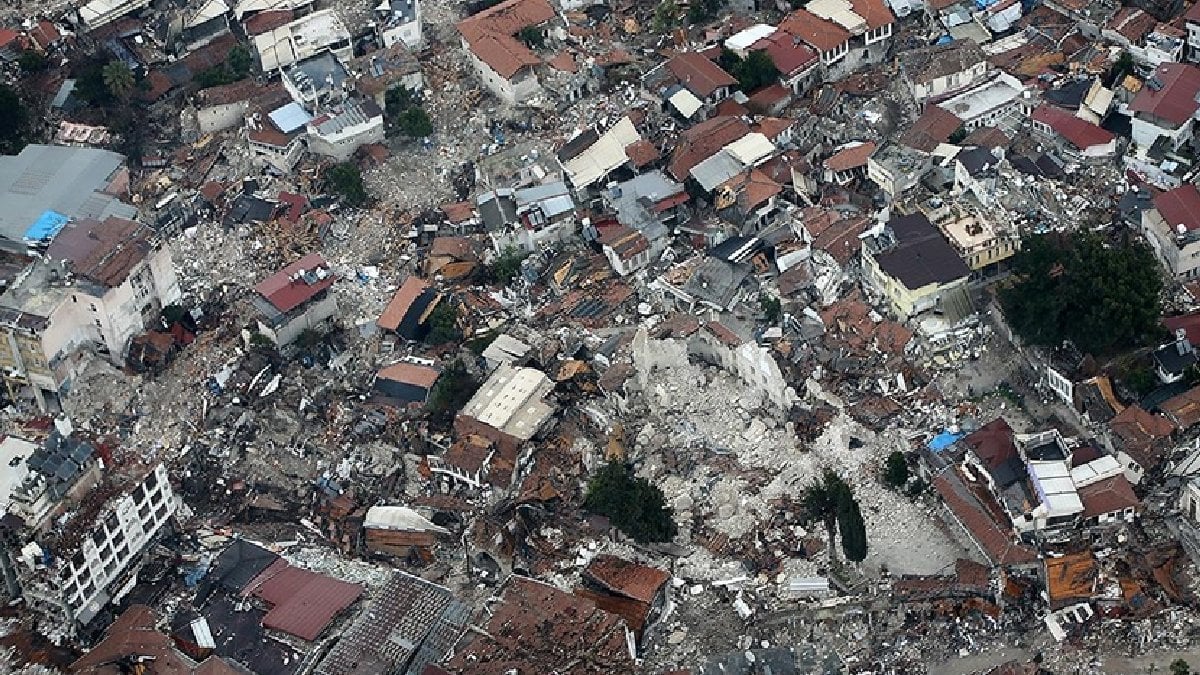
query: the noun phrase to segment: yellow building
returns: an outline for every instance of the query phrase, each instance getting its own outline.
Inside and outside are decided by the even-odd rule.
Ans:
[[[892,217],[883,232],[864,243],[864,265],[867,277],[875,288],[885,297],[894,313],[901,318],[908,318],[929,310],[944,309],[945,301],[960,298],[970,277],[971,271],[950,244],[923,213]]]

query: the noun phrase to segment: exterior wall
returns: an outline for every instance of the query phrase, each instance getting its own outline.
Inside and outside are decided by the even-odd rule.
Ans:
[[[909,81],[909,87],[915,98],[920,101],[930,98],[937,98],[966,88],[981,81],[988,72],[988,62],[981,62],[972,66],[967,70],[957,72],[922,83]]]
[[[1123,473],[1128,481],[1133,485],[1138,485],[1141,481],[1145,471],[1134,458],[1122,450],[1117,452],[1116,457],[1123,469]]]
[[[865,267],[874,286],[887,300],[893,312],[900,318],[908,318],[936,307],[943,294],[967,283],[967,277],[944,284],[929,284],[917,289],[909,289],[900,282],[883,272],[872,255],[863,255]]]
[[[203,107],[197,110],[197,118],[201,134],[207,134],[232,128],[238,126],[243,122],[245,115],[249,108],[250,101],[241,101],[233,103]]]
[[[320,300],[308,304],[303,311],[279,326],[273,328],[265,324],[260,320],[258,324],[258,330],[272,340],[277,345],[282,346],[292,343],[303,331],[317,328],[331,319],[337,312],[337,305],[335,297],[330,293]]]
[[[418,6],[416,20],[382,31],[381,35],[384,48],[390,48],[398,42],[402,42],[411,49],[418,50],[423,46],[423,36],[421,28],[421,13]]]
[[[1181,280],[1191,280],[1200,276],[1200,240],[1188,242],[1181,248],[1176,242],[1175,235],[1156,209],[1150,209],[1142,213],[1142,230],[1148,243],[1160,261],[1170,274]]]
[[[795,96],[799,96],[806,92],[813,84],[819,80],[820,71],[818,67],[818,62],[814,62],[811,66],[805,69],[794,72],[785,77],[781,77],[781,83],[789,89]],[[780,144],[786,144],[781,140]]]
[[[1074,383],[1068,378],[1059,373],[1051,367],[1047,365],[1045,372],[1044,383],[1061,399],[1069,405],[1074,405]]]
[[[1185,50],[1186,59],[1191,62],[1196,62],[1200,61],[1200,24],[1198,24],[1188,21],[1186,25],[1187,31]]]
[[[367,122],[346,129],[336,135],[324,136],[317,133],[314,128],[310,127],[308,146],[310,151],[316,154],[331,157],[339,161],[347,161],[359,147],[366,144],[383,142],[385,135],[385,129],[382,116],[370,118]]]
[[[260,144],[252,140],[248,141],[250,150],[256,162],[261,165],[270,167],[282,173],[286,174],[292,171],[303,154],[305,147],[304,141],[300,137],[296,137],[284,148],[278,148],[274,146]]]
[[[650,261],[650,249],[645,250],[635,255],[631,258],[627,260],[618,256],[611,246],[603,245],[603,251],[610,264],[617,273],[622,276],[627,276],[648,266]]]
[[[1190,120],[1177,128],[1172,128],[1167,122],[1148,117],[1140,113],[1134,115],[1132,119],[1132,138],[1137,147],[1139,154],[1143,154],[1157,141],[1160,136],[1166,136],[1174,149],[1177,149],[1192,138],[1192,125]]]
[[[522,103],[535,96],[541,92],[541,86],[535,74],[530,69],[522,69],[511,79],[505,78],[476,56],[464,38],[463,47],[483,85],[493,94],[504,103],[511,105]]]

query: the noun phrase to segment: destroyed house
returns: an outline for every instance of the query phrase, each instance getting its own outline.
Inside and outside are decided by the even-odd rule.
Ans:
[[[550,419],[556,408],[546,400],[555,385],[544,373],[535,369],[502,364],[494,371],[457,416],[454,424],[456,432],[461,436],[473,434],[486,438],[507,453],[515,456],[520,447],[534,437]]]
[[[934,478],[933,487],[942,499],[947,518],[955,524],[989,564],[994,567],[1033,569],[1038,565],[1038,555],[1032,548],[1016,541],[1012,531],[1012,527],[1002,509],[985,487],[977,485],[973,476],[953,466],[944,469]]]
[[[422,27],[422,0],[382,0],[375,8],[375,30],[384,48],[389,49],[397,45],[402,45],[408,49],[419,50],[424,46]]]
[[[21,452],[9,459],[9,472],[8,489],[3,496],[6,513],[16,516],[32,531],[43,531],[50,527],[50,519],[65,508],[65,504],[82,497],[99,483],[102,469],[99,456],[92,444],[73,435],[64,435],[57,429],[53,429],[40,446],[12,437],[4,438],[5,449],[19,448]]]
[[[289,265],[255,286],[252,301],[259,314],[258,331],[276,345],[283,346],[291,343],[305,331],[318,330],[333,318],[337,310],[337,303],[330,290],[337,278],[323,257],[317,253],[312,253]]]
[[[557,12],[547,0],[506,0],[460,21],[456,26],[469,59],[484,86],[502,101],[511,105],[526,102],[543,92],[536,70],[544,61],[517,36],[524,30],[536,30],[544,32],[544,26],[556,18]]]
[[[608,673],[624,673],[636,670],[626,635],[627,626],[620,616],[600,609],[594,602],[559,590],[545,583],[513,574],[489,605],[489,613],[479,620],[482,630],[465,632],[453,651],[453,656],[441,666],[450,675],[504,675],[515,672],[541,673],[560,669],[567,663],[587,664],[585,672]]]
[[[252,596],[266,603],[269,608],[262,622],[264,627],[291,635],[310,642],[315,641],[338,616],[357,600],[364,588],[360,585],[348,583],[289,564],[280,558],[266,568],[243,589],[243,597]]]
[[[72,517],[46,533],[31,533],[26,543],[15,542],[10,550],[22,595],[30,610],[43,617],[63,635],[72,636],[85,627],[112,603],[118,603],[133,585],[144,553],[152,547],[179,507],[180,501],[170,485],[165,467],[159,464],[143,476],[109,474],[95,487],[73,499]]]
[[[899,57],[900,69],[905,82],[917,101],[951,95],[978,83],[987,75],[990,65],[983,50],[971,39],[902,52]]]
[[[172,638],[157,629],[158,620],[153,609],[144,605],[136,604],[127,608],[105,631],[103,639],[70,666],[70,672],[81,675],[125,675],[148,663],[152,665],[153,670],[146,670],[145,673],[170,673],[174,675],[244,675],[247,671],[240,665],[216,655],[210,655],[201,659],[194,659],[177,647]],[[208,642],[213,637],[208,633]]]
[[[324,50],[331,51],[342,63],[353,57],[353,46],[349,31],[337,12],[331,8],[303,16],[283,25],[254,36],[253,41],[263,72],[272,72],[308,58]]]
[[[435,670],[433,664],[444,661],[470,622],[470,606],[453,596],[448,589],[402,571],[395,571],[375,593],[371,601],[312,670],[314,675],[428,675]]]
[[[450,532],[426,519],[415,511],[406,507],[396,506],[374,506],[367,510],[363,523],[363,539],[367,550],[404,559],[416,552],[427,556],[440,538],[448,536]]]
[[[197,602],[202,603],[215,593],[238,594],[260,573],[279,559],[278,555],[242,538],[237,538],[224,549],[215,559],[198,585]]]
[[[610,555],[598,555],[589,562],[582,574],[583,586],[574,590],[575,594],[594,602],[598,608],[621,616],[635,633],[642,635],[647,627],[660,615],[667,602],[668,582],[672,576],[667,572]]]
[[[409,276],[393,296],[376,323],[380,329],[393,332],[408,340],[418,341],[424,339],[430,329],[428,318],[442,300],[442,295],[426,281],[414,275]]]

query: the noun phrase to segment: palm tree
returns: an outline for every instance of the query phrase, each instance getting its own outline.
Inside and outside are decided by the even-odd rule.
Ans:
[[[811,522],[819,521],[824,523],[827,534],[827,545],[831,564],[836,563],[835,535],[837,530],[839,507],[849,492],[849,488],[841,478],[831,469],[825,469],[821,478],[804,491],[801,502],[806,516]]]
[[[114,60],[104,66],[102,73],[105,86],[112,95],[123,102],[127,101],[133,90],[135,82],[133,73],[122,61]]]

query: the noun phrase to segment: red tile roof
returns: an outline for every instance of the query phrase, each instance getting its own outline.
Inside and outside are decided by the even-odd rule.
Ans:
[[[264,280],[254,287],[255,292],[264,297],[281,313],[285,313],[306,302],[333,285],[336,277],[329,269],[329,265],[319,253],[311,253],[296,261]],[[301,271],[312,273],[318,269],[326,270],[324,278],[314,277],[311,283],[303,278],[292,278]]]
[[[962,124],[962,120],[949,111],[937,105],[929,105],[917,119],[901,137],[898,141],[903,145],[930,154],[939,144],[947,142],[949,138]]]
[[[43,19],[39,21],[29,33],[31,39],[43,50],[47,49],[61,38],[61,34],[55,25],[51,22]]]
[[[864,142],[857,145],[845,148],[839,151],[825,160],[824,165],[826,169],[836,172],[845,171],[864,166],[867,164],[868,159],[876,149],[876,142]]]
[[[1200,106],[1195,99],[1200,90],[1200,68],[1189,64],[1171,63],[1163,63],[1156,70],[1153,76],[1162,86],[1154,87],[1148,84],[1139,91],[1130,105],[1130,110],[1136,113],[1144,113],[1163,119],[1176,126],[1182,125],[1190,119]]]
[[[993,565],[998,566],[1029,564],[1037,561],[1037,554],[1026,545],[1015,543],[1011,533],[1006,533],[971,492],[956,469],[951,468],[944,471],[935,478],[933,485],[949,509],[975,540]]]
[[[1196,2],[1190,6],[1184,15],[1185,21],[1191,23],[1200,23],[1200,2]]]
[[[1140,8],[1128,7],[1122,7],[1105,26],[1105,30],[1111,30],[1121,35],[1134,44],[1140,43],[1146,35],[1152,31],[1157,23],[1155,18]]]
[[[875,30],[894,23],[895,18],[883,0],[850,0],[853,12],[865,19],[869,30]]]
[[[1174,421],[1180,430],[1185,430],[1200,423],[1200,387],[1194,387],[1169,399],[1160,405],[1161,411]]]
[[[997,418],[963,438],[963,444],[972,450],[984,466],[990,471],[997,469],[1008,461],[1018,456],[1017,450],[1013,440],[1013,430],[1004,418]]]
[[[0,28],[0,48],[7,48],[20,38],[20,33],[15,30],[6,28]]]
[[[680,83],[699,98],[704,99],[710,96],[721,87],[729,87],[737,84],[737,80],[708,58],[696,51],[678,54],[666,62],[667,69],[679,79]]]
[[[1076,148],[1082,150],[1101,145],[1107,144],[1115,140],[1115,135],[1104,129],[1055,106],[1048,104],[1041,104],[1032,114],[1032,121],[1045,124]]]
[[[104,639],[71,665],[68,672],[84,675],[118,675],[127,672],[119,662],[122,658],[132,656],[145,656],[153,659],[152,672],[176,675],[237,675],[244,672],[214,654],[198,664],[178,650],[172,638],[156,628],[157,619],[153,610],[145,605],[131,605],[106,629]]]
[[[763,113],[772,112],[772,108],[781,102],[790,100],[792,94],[791,90],[777,82],[760,89],[748,98],[747,105],[750,110],[762,112]]]
[[[648,140],[640,140],[631,144],[624,149],[634,167],[642,167],[658,159],[660,156],[659,152],[654,143]]]
[[[587,566],[583,572],[584,577],[600,585],[610,591],[649,604],[654,601],[658,593],[671,576],[668,572],[652,567],[636,563],[611,555],[597,555]]]
[[[1200,345],[1200,312],[1194,312],[1189,314],[1169,317],[1164,317],[1161,322],[1172,334],[1179,329],[1185,330],[1189,341],[1194,345]]]
[[[1086,486],[1078,490],[1078,495],[1084,507],[1083,518],[1091,518],[1132,508],[1137,509],[1140,505],[1131,485],[1122,473],[1112,477]]]
[[[408,277],[395,294],[377,321],[377,325],[382,329],[396,331],[414,301],[429,287],[428,282],[414,275]]]
[[[1109,423],[1110,428],[1120,441],[1125,452],[1131,457],[1145,470],[1154,469],[1162,460],[1162,442],[1169,438],[1174,428],[1173,424],[1162,415],[1154,415],[1137,405],[1131,405],[1115,416]]]
[[[844,265],[861,250],[861,240],[859,235],[866,230],[870,220],[866,217],[841,219],[837,221],[814,238],[812,245],[814,249],[824,251],[834,258],[840,265]]]
[[[436,382],[441,373],[437,369],[419,364],[401,362],[386,367],[378,372],[377,377],[379,378],[412,385],[426,389],[431,388]]]
[[[730,329],[717,321],[711,321],[702,326],[727,347],[736,348],[745,342]]]
[[[263,34],[292,22],[293,14],[291,10],[284,9],[282,10],[267,10],[255,14],[243,22],[243,27],[247,35],[251,37]]]
[[[284,632],[313,642],[338,614],[354,603],[363,592],[362,585],[348,583],[293,566],[281,559],[273,563],[257,577],[248,584],[242,594],[257,597],[272,606],[263,619],[264,627]]]
[[[669,173],[677,180],[685,180],[693,167],[713,155],[726,145],[745,136],[751,132],[746,122],[738,117],[714,117],[684,131],[680,140],[674,151],[669,167]]]
[[[816,65],[819,55],[807,45],[795,39],[793,35],[782,30],[777,30],[770,36],[755,43],[750,49],[756,51],[765,49],[777,69],[786,76],[795,74]]]
[[[822,52],[831,51],[840,47],[848,42],[851,36],[849,32],[836,23],[824,19],[804,9],[798,9],[786,16],[782,22],[778,25],[778,29],[792,35]]]
[[[1200,192],[1194,184],[1186,183],[1179,187],[1156,195],[1153,199],[1154,207],[1170,228],[1175,232],[1181,225],[1189,232],[1200,228]]]
[[[510,78],[523,68],[541,63],[541,59],[519,40],[514,37],[522,29],[547,22],[557,16],[554,8],[545,0],[507,0],[499,4],[460,21],[456,26],[473,53],[481,60],[503,77]]]

